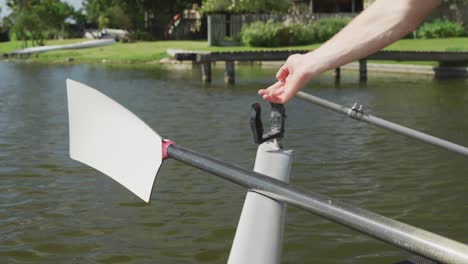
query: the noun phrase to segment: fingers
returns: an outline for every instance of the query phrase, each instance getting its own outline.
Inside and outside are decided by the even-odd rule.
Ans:
[[[287,102],[288,100],[285,99],[285,95],[287,92],[287,88],[284,87],[282,88],[269,93],[267,93],[263,95],[263,99],[273,103],[283,104]]]
[[[286,79],[286,78],[292,74],[293,70],[292,70],[301,60],[302,55],[300,54],[294,54],[290,56],[289,56],[285,64],[282,65],[278,71],[276,75],[277,80],[281,81]]]
[[[266,89],[260,89],[258,93],[266,100],[275,103],[282,103],[281,95],[284,93],[284,89],[285,83],[284,81],[278,81]]]
[[[287,102],[294,97],[297,92],[306,84],[309,78],[304,74],[300,71],[295,70],[291,72],[287,62],[286,64],[281,67],[276,74],[277,82],[265,89],[258,90],[258,92],[264,99],[273,103],[278,103],[283,104]],[[293,55],[287,60],[292,62],[294,59],[298,60],[300,55]]]
[[[272,103],[282,104],[284,103],[281,97],[266,95],[262,97],[264,98],[263,99]]]
[[[284,88],[284,92],[283,92],[280,97],[284,104],[285,103],[292,99],[300,89],[302,89],[308,81],[307,79],[300,75],[296,75],[294,76],[290,76],[286,79]]]
[[[260,89],[258,92],[258,94],[262,95],[274,93],[278,90],[280,90],[283,85],[284,87],[284,82],[279,81],[277,82],[265,89]]]
[[[276,75],[277,80],[280,81],[284,80],[289,74],[288,64],[287,63],[282,66],[281,67],[278,71]]]
[[[264,99],[270,102],[275,103],[284,104],[291,100],[295,95],[305,84],[307,80],[298,75],[297,76],[289,75],[285,80],[277,82],[266,89],[262,90],[261,94]]]

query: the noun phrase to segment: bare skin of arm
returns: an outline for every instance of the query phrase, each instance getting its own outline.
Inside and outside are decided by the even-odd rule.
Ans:
[[[343,29],[319,48],[309,53],[301,55],[297,54],[290,56],[276,74],[277,82],[266,89],[262,89],[257,92],[266,100],[275,103],[286,103],[314,77],[328,70],[336,68],[374,53],[396,41],[413,31],[430,12],[439,4],[440,0],[377,0],[354,19]]]

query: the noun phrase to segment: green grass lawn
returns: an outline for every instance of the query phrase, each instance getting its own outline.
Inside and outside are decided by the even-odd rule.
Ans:
[[[413,51],[468,51],[468,37],[461,38],[455,38],[433,39],[415,39],[417,40],[409,39],[404,39],[397,42],[389,46],[384,50],[390,50]]]
[[[319,44],[273,48],[255,48],[246,46],[224,47],[209,47],[206,41],[154,41],[152,42],[118,43],[108,46],[84,49],[53,51],[33,55],[31,59],[38,62],[55,63],[62,63],[68,61],[72,57],[74,62],[81,63],[100,63],[104,61],[110,63],[146,63],[159,60],[168,56],[166,50],[170,48],[179,49],[213,51],[239,51],[262,50],[312,50],[321,45]],[[428,51],[468,51],[468,38],[449,38],[447,39],[414,40],[410,39],[401,40],[390,46],[385,50]],[[0,43],[0,53],[7,53],[20,48],[20,43],[16,42],[8,42],[6,43]],[[48,41],[46,45],[55,45],[83,41],[83,39],[69,39],[67,40],[60,40]]]
[[[193,50],[216,51],[229,51],[268,50],[308,49],[313,49],[319,46],[319,44],[303,46],[274,48],[254,48],[246,46],[224,47],[212,47],[208,46],[207,41],[155,41],[151,42],[119,43],[109,46],[84,49],[53,51],[33,55],[32,59],[39,62],[63,62],[73,57],[76,62],[89,63],[95,63],[104,61],[114,63],[144,63],[159,60],[168,56],[167,49],[182,49]],[[0,53],[7,53],[16,49],[14,43],[0,43]],[[65,43],[62,41],[49,41],[46,45],[55,45]],[[84,41],[82,39],[75,39],[74,42]]]

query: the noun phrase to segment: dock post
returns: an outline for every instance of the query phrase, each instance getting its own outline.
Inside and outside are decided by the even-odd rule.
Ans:
[[[366,59],[363,59],[359,60],[359,78],[360,82],[366,82],[367,80],[367,61]]]
[[[211,62],[205,62],[204,64],[203,62],[201,66],[202,70],[202,78],[203,82],[211,82]]]
[[[225,68],[225,79],[224,77],[225,83],[232,84],[235,82],[235,62],[233,61],[226,61]]]
[[[339,82],[341,77],[341,68],[339,67],[337,68],[335,68],[334,73],[335,82]]]

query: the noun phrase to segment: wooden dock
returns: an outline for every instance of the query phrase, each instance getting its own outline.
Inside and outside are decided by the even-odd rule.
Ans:
[[[181,61],[191,61],[195,63],[201,64],[202,70],[202,79],[206,82],[210,82],[212,78],[211,67],[212,62],[222,61],[226,63],[225,74],[225,83],[235,83],[235,61],[285,61],[290,55],[297,54],[303,54],[309,52],[308,50],[288,50],[286,51],[253,51],[231,52],[217,52],[195,51],[185,52],[179,51],[173,54],[175,59]],[[448,67],[457,66],[463,66],[458,68],[455,75],[463,77],[468,77],[468,71],[465,66],[468,66],[468,52],[409,51],[380,51],[363,59],[359,60],[359,80],[363,82],[367,81],[367,60],[374,60],[405,61],[435,61],[439,62],[439,67],[434,67],[435,77],[443,77],[447,72]],[[340,68],[335,68],[335,79],[339,81],[341,72]]]

